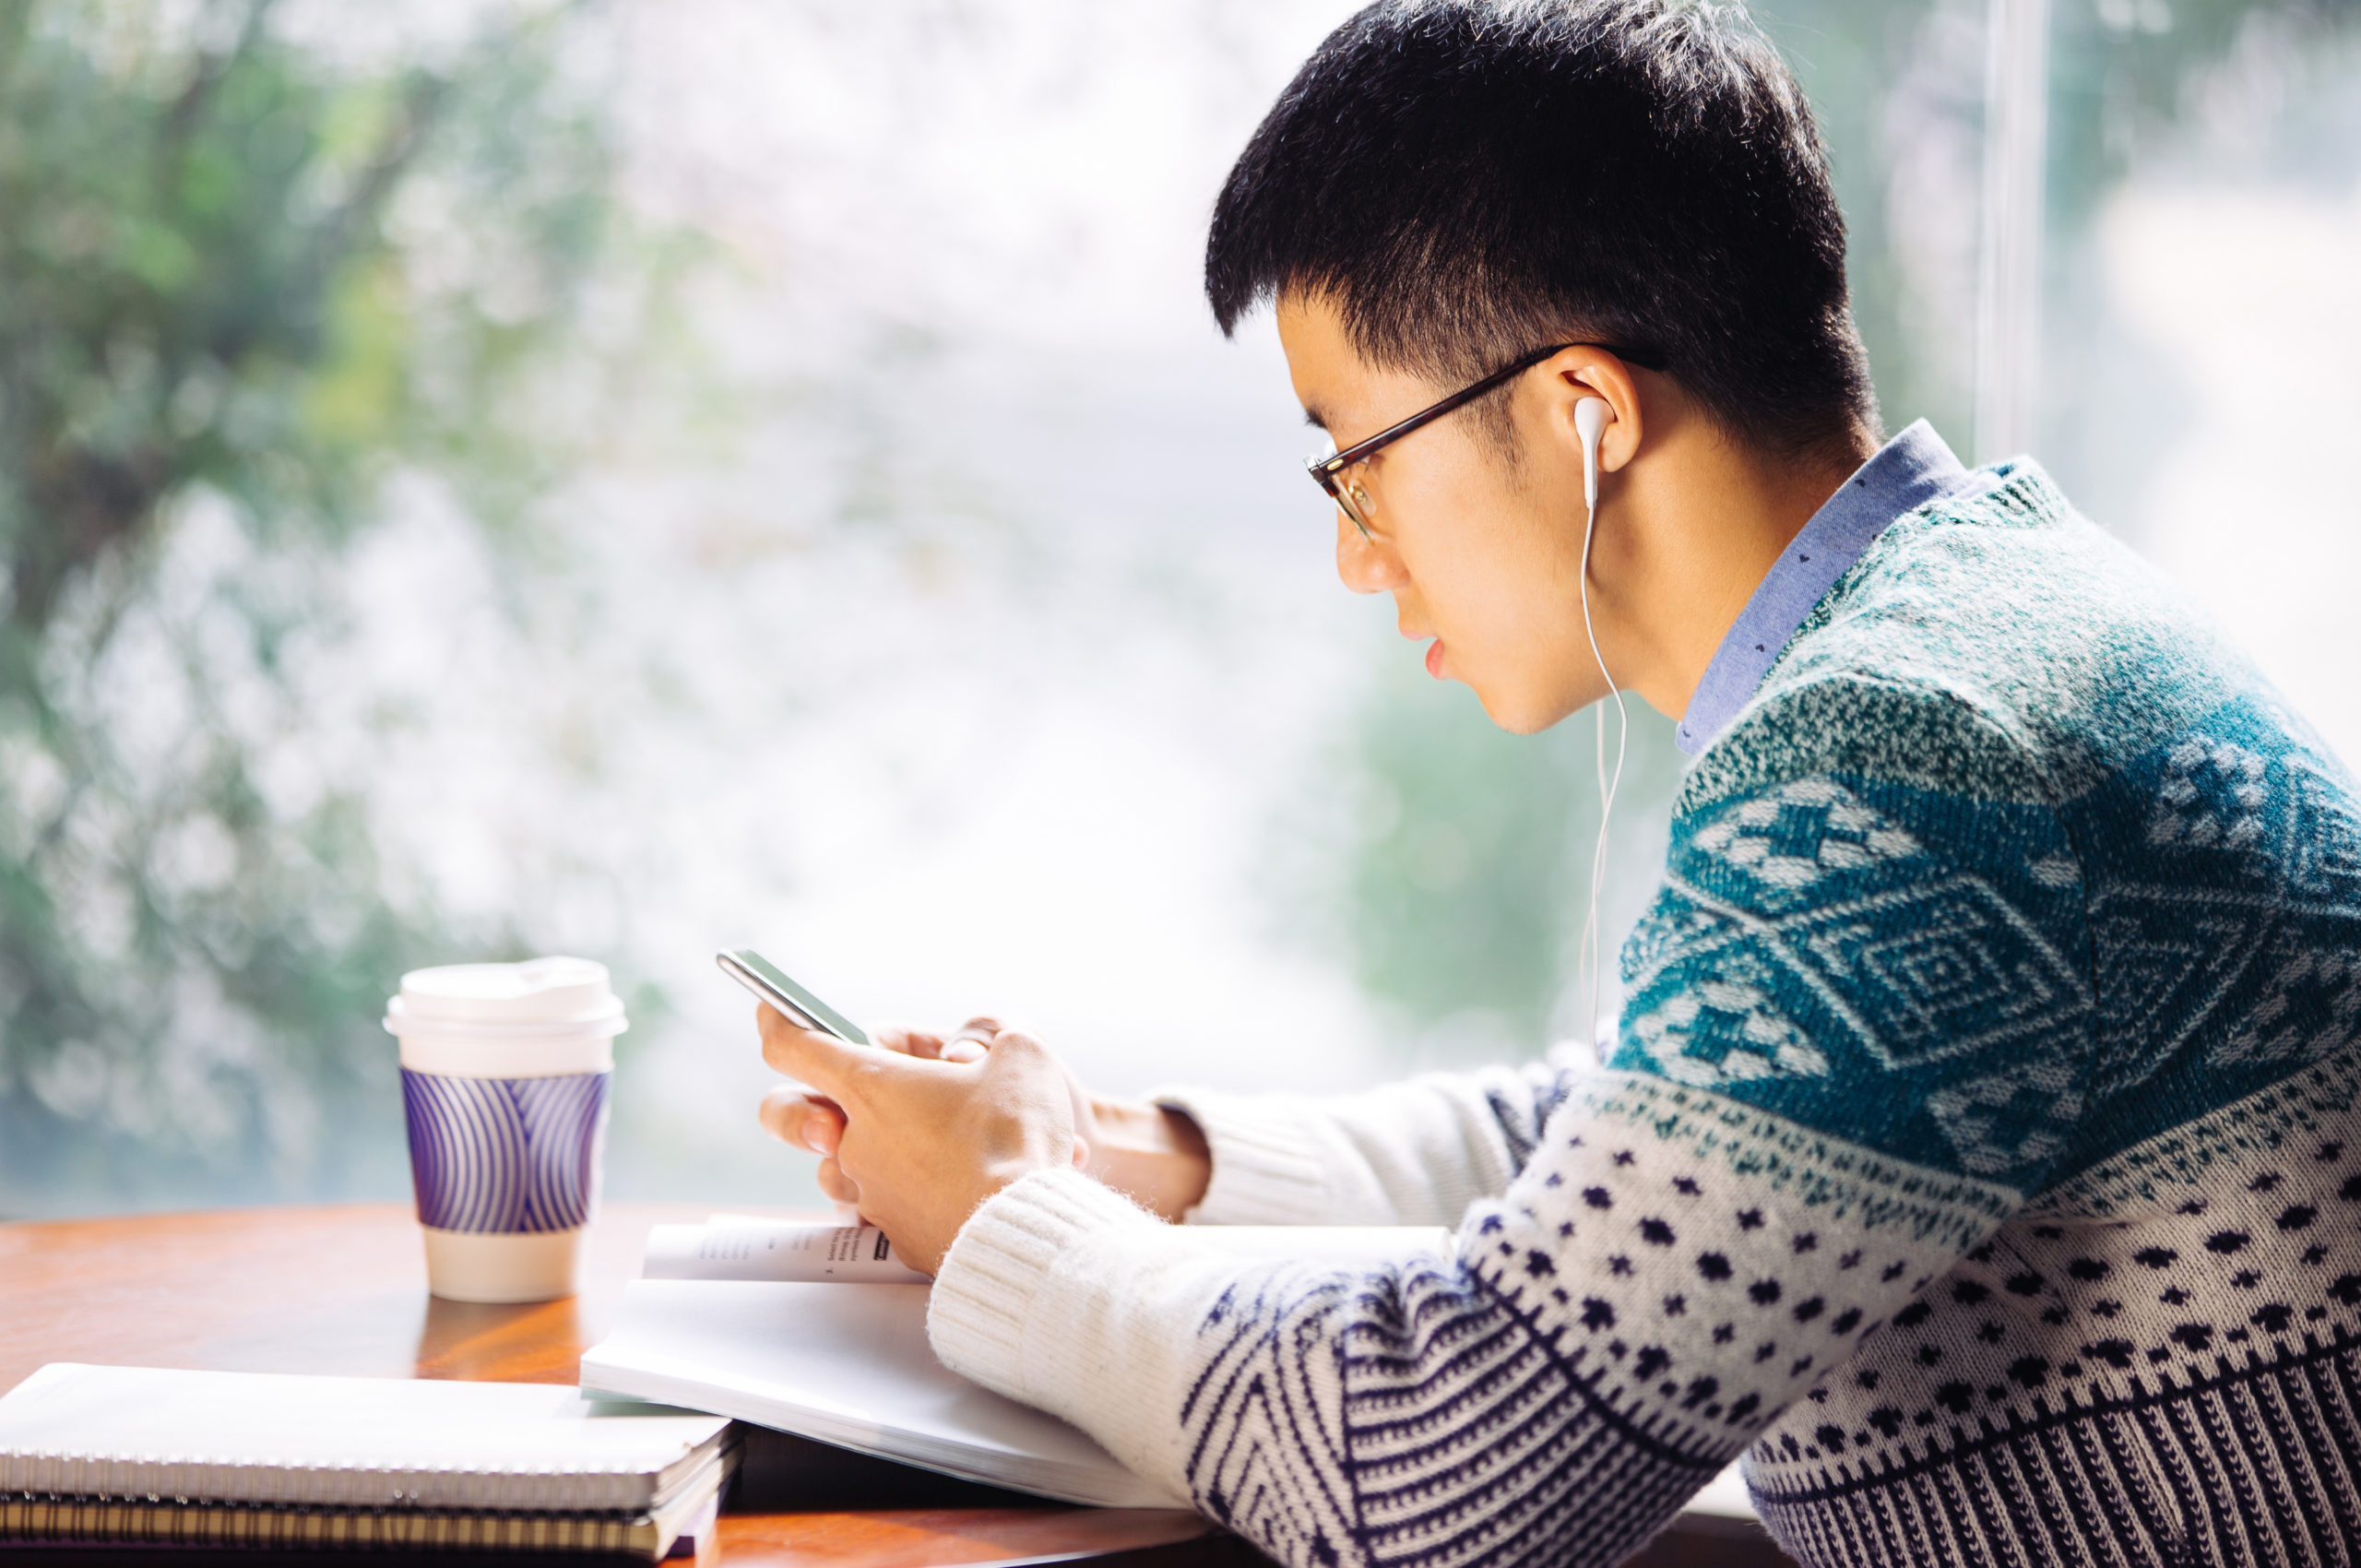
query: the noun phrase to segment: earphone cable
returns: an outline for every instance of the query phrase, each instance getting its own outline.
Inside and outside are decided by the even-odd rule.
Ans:
[[[1605,857],[1612,809],[1624,764],[1628,736],[1628,715],[1622,695],[1604,661],[1595,636],[1588,597],[1589,566],[1596,510],[1596,501],[1586,497],[1586,517],[1581,561],[1579,588],[1586,639],[1618,713],[1617,749],[1612,777],[1607,771],[1605,745],[1605,704],[1595,704],[1595,766],[1600,789],[1601,814],[1591,863],[1587,905],[1578,959],[1583,982],[1585,1027],[1592,1053],[1603,1063],[1605,1053],[1601,1047],[1598,994],[1603,978],[1599,908],[1605,872]]]

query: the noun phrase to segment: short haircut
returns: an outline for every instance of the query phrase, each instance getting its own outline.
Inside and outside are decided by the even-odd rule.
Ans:
[[[1783,457],[1846,449],[1881,431],[1845,279],[1845,229],[1812,113],[1794,77],[1739,6],[1692,0],[1380,0],[1336,29],[1304,65],[1252,137],[1217,198],[1206,253],[1206,292],[1225,334],[1258,302],[1300,292],[1334,301],[1356,350],[1369,362],[1453,386],[1552,342],[1593,342],[1657,360],[1720,427],[1751,447]]]

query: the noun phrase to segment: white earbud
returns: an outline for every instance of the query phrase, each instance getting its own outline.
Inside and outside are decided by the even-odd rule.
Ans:
[[[1610,407],[1604,399],[1593,397],[1579,400],[1573,412],[1584,457],[1584,490],[1586,508],[1595,509],[1597,497],[1597,464],[1599,445],[1611,414]]]

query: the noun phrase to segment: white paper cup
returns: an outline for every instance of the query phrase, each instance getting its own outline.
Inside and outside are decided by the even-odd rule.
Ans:
[[[384,1026],[397,1038],[418,1216],[423,1229],[430,1288],[436,1296],[462,1301],[511,1302],[556,1299],[575,1290],[582,1235],[598,1206],[614,1037],[628,1026],[603,966],[583,958],[546,957],[521,963],[450,966],[410,972],[389,1004]]]

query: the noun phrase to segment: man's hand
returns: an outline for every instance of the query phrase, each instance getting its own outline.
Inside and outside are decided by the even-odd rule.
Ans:
[[[771,1065],[813,1084],[783,1086],[766,1096],[761,1107],[762,1123],[773,1135],[822,1156],[817,1176],[824,1194],[881,1225],[908,1259],[918,1265],[918,1241],[896,1229],[882,1206],[884,1188],[899,1183],[903,1172],[858,1162],[877,1152],[865,1146],[850,1169],[843,1153],[850,1127],[847,1108],[815,1078],[787,1064],[772,1045],[775,1034],[816,1042],[851,1059],[884,1054],[913,1059],[908,1065],[974,1067],[988,1061],[1004,1040],[1023,1041],[1020,1051],[1053,1070],[1066,1095],[1071,1162],[1169,1221],[1177,1221],[1204,1196],[1211,1173],[1204,1134],[1189,1118],[1168,1108],[1089,1096],[1038,1041],[990,1017],[975,1017],[949,1037],[896,1027],[871,1030],[880,1051],[869,1052],[796,1029],[765,1005],[756,1013]],[[943,1249],[974,1208],[1022,1170],[978,1188],[941,1238]],[[943,1084],[983,1082],[981,1073]]]
[[[858,1047],[791,1025],[765,1004],[756,1009],[765,1058],[773,1068],[813,1087],[825,1099],[790,1089],[776,1091],[764,1101],[763,1120],[774,1134],[813,1148],[825,1157],[823,1189],[884,1229],[910,1266],[933,1274],[965,1220],[989,1197],[1032,1170],[1080,1164],[1086,1152],[1076,1137],[1074,1091],[1062,1067],[1038,1039],[1016,1030],[996,1030],[980,1051],[951,1052],[931,1037],[922,1055],[906,1032],[897,1050]]]

